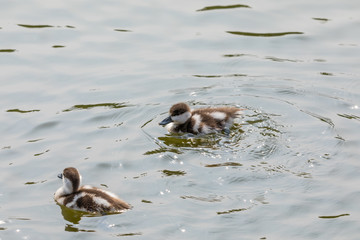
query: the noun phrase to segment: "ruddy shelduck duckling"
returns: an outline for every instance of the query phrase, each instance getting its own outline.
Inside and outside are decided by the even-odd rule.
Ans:
[[[98,213],[102,214],[111,213],[119,213],[131,208],[129,204],[125,202],[112,193],[95,187],[84,185],[86,186],[81,186],[81,181],[82,177],[77,169],[72,167],[68,167],[63,170],[63,172],[57,176],[63,180],[63,186],[59,188],[56,192],[54,196],[55,201],[59,204],[67,207],[73,209],[86,212],[93,213]]]
[[[239,117],[244,109],[240,109],[235,107],[226,107],[206,108],[191,110],[189,106],[185,103],[181,102],[174,105],[170,108],[169,112],[169,116],[158,124],[165,126],[169,132],[178,133],[206,134],[211,133],[218,132],[224,130],[227,134],[231,130],[229,130],[233,123],[235,118]]]

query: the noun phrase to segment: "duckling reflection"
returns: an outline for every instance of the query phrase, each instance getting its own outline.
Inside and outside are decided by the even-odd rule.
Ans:
[[[79,223],[83,216],[94,216],[91,214],[87,213],[71,209],[59,204],[58,204],[61,208],[61,212],[65,220],[74,224],[79,224]]]

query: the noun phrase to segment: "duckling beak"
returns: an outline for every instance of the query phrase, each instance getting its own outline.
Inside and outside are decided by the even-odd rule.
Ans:
[[[159,123],[159,125],[163,125],[164,126],[168,124],[169,123],[173,122],[173,119],[172,121],[171,116],[170,116],[166,118]]]
[[[61,179],[63,178],[63,174],[61,173],[56,176]]]

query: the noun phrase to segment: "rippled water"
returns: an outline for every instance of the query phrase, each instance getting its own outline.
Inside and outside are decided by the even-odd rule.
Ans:
[[[133,1],[31,1],[2,1],[0,13],[0,83],[0,170],[0,239],[94,239],[134,238],[141,239],[359,239],[360,134],[359,1],[255,1],[239,2],[211,1],[153,2]],[[62,183],[56,176],[67,166],[77,167],[83,175],[83,183],[110,189],[132,205],[133,209],[123,214],[98,216],[80,213],[58,206],[53,199],[53,194]],[[157,123],[166,116],[170,105],[183,100],[194,108],[213,106],[236,106],[247,109],[233,127],[230,135],[218,134],[199,136],[170,134]]]

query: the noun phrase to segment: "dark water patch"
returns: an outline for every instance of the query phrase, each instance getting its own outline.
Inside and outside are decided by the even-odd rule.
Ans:
[[[327,61],[324,59],[315,59],[312,61],[317,62],[321,62],[322,63]]]
[[[53,45],[52,48],[64,48],[66,46],[62,45]]]
[[[16,220],[26,221],[30,221],[31,219],[30,218],[18,217],[9,217],[9,219]]]
[[[247,54],[224,54],[223,57],[231,58],[234,57],[238,57],[249,56],[253,56],[255,55]]]
[[[331,19],[323,18],[315,18],[317,17],[311,19],[318,21],[325,22],[331,21],[329,20]]]
[[[353,115],[349,114],[351,115],[347,114],[336,114],[339,116],[347,119],[360,121],[360,116]]]
[[[238,167],[243,166],[242,164],[234,162],[228,162],[224,163],[210,164],[206,164],[205,167],[212,167],[210,168],[219,167],[228,167],[226,166],[234,167]]]
[[[69,25],[64,26],[67,28],[71,28],[72,29],[76,27]]]
[[[301,62],[303,61],[299,60],[286,59],[274,57],[268,56],[270,57],[265,57],[265,59],[270,60],[277,62]]]
[[[194,77],[209,78],[219,78],[223,76],[221,75],[193,75]]]
[[[45,151],[40,153],[34,154],[34,156],[40,156],[50,151],[49,149]]]
[[[248,75],[244,74],[235,74],[219,75],[202,75],[196,74],[198,75],[193,75],[194,77],[201,78],[215,78],[230,77],[245,77]]]
[[[245,36],[258,37],[278,37],[288,35],[294,35],[305,34],[302,32],[287,32],[269,33],[258,33],[250,32],[232,31],[225,31],[230,34]]]
[[[70,224],[66,224],[65,229],[65,231],[70,232],[97,232],[94,230],[90,230],[80,229]]]
[[[225,211],[217,212],[218,215],[229,214],[240,212],[242,212],[249,209],[245,208],[240,208],[238,209],[233,209]]]
[[[26,110],[14,109],[10,109],[5,112],[11,112],[24,113],[37,112],[41,111],[36,109],[34,110]]]
[[[144,235],[140,232],[134,232],[136,233],[131,233],[117,234],[114,236],[119,237],[126,237],[133,236],[137,236]]]
[[[148,151],[143,154],[145,155],[149,155],[165,153],[169,152],[177,154],[181,154],[184,153],[180,150],[175,148],[172,148],[162,147],[161,146],[157,149]]]
[[[35,181],[37,182],[31,181],[27,182],[23,185],[29,185],[40,184],[45,182],[48,180],[44,180],[40,181]]]
[[[43,138],[39,138],[41,139],[35,139],[29,140],[26,142],[32,143],[37,142],[43,140]]]
[[[52,28],[55,26],[49,25],[37,25],[21,24],[17,24],[18,26],[26,28]]]
[[[131,30],[123,29],[114,29],[114,31],[121,32],[133,32]]]
[[[107,108],[116,109],[120,108],[129,107],[130,105],[123,103],[100,103],[96,104],[84,104],[74,105],[73,107],[63,110],[63,112],[67,112],[77,110],[86,110],[94,108]]]
[[[170,133],[169,136],[161,137],[158,138],[162,143],[169,147],[177,147],[175,148],[182,147],[197,148],[201,147],[204,148],[217,149],[218,147],[218,143],[219,143],[221,139],[216,137],[215,134],[211,134],[206,136],[200,137],[188,137],[188,134],[177,136],[175,133],[173,137]]]
[[[320,72],[321,75],[328,76],[333,76],[333,74],[328,72]]]
[[[186,175],[186,172],[184,171],[179,171],[165,170],[160,171],[166,176],[181,176]]]
[[[120,127],[123,123],[122,121],[121,123],[115,124],[111,126],[101,126],[97,128],[99,129],[104,129],[115,128]]]
[[[225,198],[221,196],[220,197],[216,196],[203,197],[191,196],[188,195],[184,196],[180,196],[180,198],[185,199],[189,199],[205,202],[220,202]]]
[[[279,137],[281,133],[282,132],[272,126],[259,126],[258,128],[262,130],[264,130],[260,132],[261,135],[271,137]]]
[[[16,51],[16,49],[0,49],[0,53],[11,53]]]
[[[201,11],[218,10],[228,9],[241,8],[251,8],[250,6],[241,4],[238,4],[234,5],[222,5],[208,6],[198,10],[196,11]]]
[[[147,173],[141,173],[140,175],[132,177],[134,178],[132,179],[139,179],[139,178],[147,176]]]
[[[340,214],[340,215],[326,216],[320,216],[317,218],[328,219],[332,219],[341,217],[346,216],[350,216],[350,214]]]

